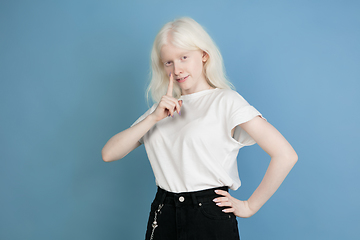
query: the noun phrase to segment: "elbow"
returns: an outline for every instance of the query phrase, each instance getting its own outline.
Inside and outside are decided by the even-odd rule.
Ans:
[[[298,156],[295,152],[295,156],[294,158],[295,164],[298,160]]]
[[[290,154],[288,154],[287,158],[289,162],[292,166],[294,166],[298,160],[298,156],[296,152],[294,151]]]
[[[295,164],[298,160],[298,156],[294,149],[293,148],[292,159],[294,162]]]
[[[283,165],[288,167],[291,168],[295,165],[298,160],[298,156],[294,150],[291,151],[283,152],[278,155],[273,156],[272,158],[279,160]]]
[[[112,156],[103,149],[101,153],[102,154],[102,158],[104,162],[111,162],[117,160],[118,160],[124,157],[125,156],[116,157]]]
[[[104,162],[109,162],[114,161],[114,158],[113,160],[105,150],[104,152],[104,148],[101,153],[102,154],[102,158]]]
[[[102,158],[104,162],[110,162],[111,161],[109,157],[105,154],[104,150],[102,150],[101,155],[102,153]]]
[[[296,155],[292,160],[293,167],[296,163],[297,163],[298,159],[297,153]]]
[[[103,155],[102,154],[102,158],[104,162],[111,162],[111,160],[106,157]]]

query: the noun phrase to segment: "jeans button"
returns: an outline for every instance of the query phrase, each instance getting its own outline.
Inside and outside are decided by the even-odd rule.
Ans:
[[[180,202],[184,202],[185,198],[182,196],[180,196],[179,199]]]

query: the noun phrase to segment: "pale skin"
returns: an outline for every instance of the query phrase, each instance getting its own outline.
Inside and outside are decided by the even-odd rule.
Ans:
[[[161,53],[161,59],[164,64],[164,69],[169,77],[169,82],[167,92],[161,99],[157,107],[153,113],[147,116],[144,120],[133,126],[113,136],[105,145],[102,150],[102,157],[105,162],[115,161],[124,157],[130,152],[142,144],[138,140],[143,136],[158,122],[167,117],[180,117],[182,102],[172,96],[174,84],[178,84],[182,91],[182,95],[190,94],[212,88],[208,83],[202,69],[203,64],[209,57],[207,53],[202,51],[186,51],[169,44],[162,46]],[[228,213],[232,212],[239,217],[246,218],[255,214],[277,190],[298,159],[297,154],[289,143],[275,127],[260,117],[256,117],[251,120],[238,125],[248,133],[271,158],[270,163],[263,179],[260,184],[247,201],[242,201],[231,196],[228,192],[220,190],[215,190],[220,196],[213,201],[220,207],[229,207],[222,210]],[[232,137],[235,129],[235,128],[231,132]]]

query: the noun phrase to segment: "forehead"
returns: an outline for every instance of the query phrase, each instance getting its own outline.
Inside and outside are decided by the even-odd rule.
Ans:
[[[189,50],[180,48],[177,47],[172,44],[166,44],[162,46],[160,53],[160,57],[162,61],[166,61],[171,59],[173,58],[177,58],[190,53],[194,52],[193,50]]]

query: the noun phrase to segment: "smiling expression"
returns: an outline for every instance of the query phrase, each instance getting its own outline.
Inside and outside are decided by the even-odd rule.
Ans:
[[[173,73],[174,79],[178,85],[181,89],[183,95],[189,94],[208,89],[210,88],[203,71],[203,66],[204,62],[208,59],[208,55],[204,52],[200,50],[187,50],[176,47],[170,43],[169,44],[163,45],[160,52],[162,64],[168,76],[170,72]]]

